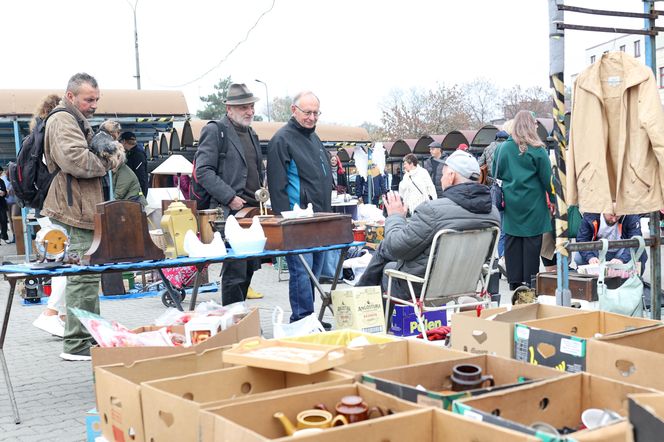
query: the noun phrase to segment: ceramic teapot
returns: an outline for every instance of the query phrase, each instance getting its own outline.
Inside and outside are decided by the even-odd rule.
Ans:
[[[322,429],[348,424],[347,419],[343,416],[338,416],[334,417],[329,411],[318,409],[309,409],[298,413],[295,426],[285,414],[281,412],[277,412],[273,414],[274,418],[279,420],[283,427],[286,434],[290,436],[295,435],[302,435],[304,429]]]
[[[355,395],[343,396],[340,401],[335,406],[335,411],[337,416],[344,416],[348,423],[360,422],[369,419],[375,412],[381,416],[385,416],[386,412],[381,408],[377,406],[369,407],[362,397]],[[325,410],[326,408],[324,404],[318,404],[313,408]]]

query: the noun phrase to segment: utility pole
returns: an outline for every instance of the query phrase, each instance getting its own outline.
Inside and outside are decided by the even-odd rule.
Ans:
[[[571,306],[571,293],[569,289],[568,266],[569,255],[564,245],[569,235],[568,230],[568,209],[565,198],[566,178],[566,167],[565,163],[566,147],[565,104],[564,65],[564,30],[558,28],[558,23],[563,23],[564,17],[563,12],[558,6],[563,4],[563,0],[549,0],[549,11],[550,25],[549,40],[550,62],[550,84],[553,96],[553,120],[554,125],[553,136],[555,143],[554,147],[556,162],[554,167],[553,182],[555,193],[555,207],[557,274],[558,282],[556,292],[556,305]]]
[[[139,55],[139,50],[137,28],[137,22],[136,11],[138,0],[136,0],[132,7],[131,3],[127,0],[127,2],[133,11],[134,27],[135,51],[136,70],[136,74],[135,76],[137,84],[137,89],[140,90],[141,88],[140,72]]]
[[[256,82],[263,84],[264,88],[265,88],[267,112],[268,122],[270,122],[271,121],[270,104],[268,92],[268,87],[266,83],[265,82],[258,79],[255,79]]]

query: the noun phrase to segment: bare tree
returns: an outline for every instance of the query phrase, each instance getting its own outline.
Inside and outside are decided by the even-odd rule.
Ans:
[[[495,118],[499,108],[500,100],[500,93],[498,87],[488,79],[483,77],[479,77],[461,86],[467,113],[470,117],[472,126],[478,128],[489,123],[491,119]]]
[[[416,138],[426,134],[443,134],[455,129],[464,129],[469,127],[470,119],[465,109],[461,90],[457,86],[447,87],[440,85],[436,89],[427,91],[419,89],[412,89],[407,93],[401,90],[393,90],[383,104],[381,120],[383,134],[387,139],[410,138]]]
[[[292,97],[288,96],[283,97],[275,97],[270,104],[270,114],[272,121],[281,122],[285,122],[289,120],[292,114],[290,107],[292,103]]]
[[[536,113],[537,117],[548,118],[552,118],[552,107],[551,96],[549,92],[538,86],[531,87],[524,89],[519,85],[516,85],[505,91],[502,100],[503,113],[506,119],[511,119],[521,110],[528,110]]]

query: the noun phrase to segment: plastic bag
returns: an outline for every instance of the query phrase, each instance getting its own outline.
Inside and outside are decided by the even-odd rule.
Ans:
[[[277,306],[273,311],[272,319],[273,325],[273,337],[276,339],[287,337],[299,336],[326,331],[318,319],[315,313],[292,323],[283,323],[284,310]]]

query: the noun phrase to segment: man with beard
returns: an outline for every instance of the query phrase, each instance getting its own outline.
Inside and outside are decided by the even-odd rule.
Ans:
[[[259,140],[251,125],[255,113],[254,104],[260,99],[255,97],[245,84],[231,84],[226,99],[226,116],[220,120],[208,123],[202,130],[196,158],[196,181],[211,195],[210,208],[222,208],[225,217],[236,212],[247,206],[257,207],[258,203],[255,198],[255,192],[262,187],[263,167]],[[221,288],[223,305],[246,300],[254,270],[260,269],[260,260],[225,262],[222,268],[222,281]]]

